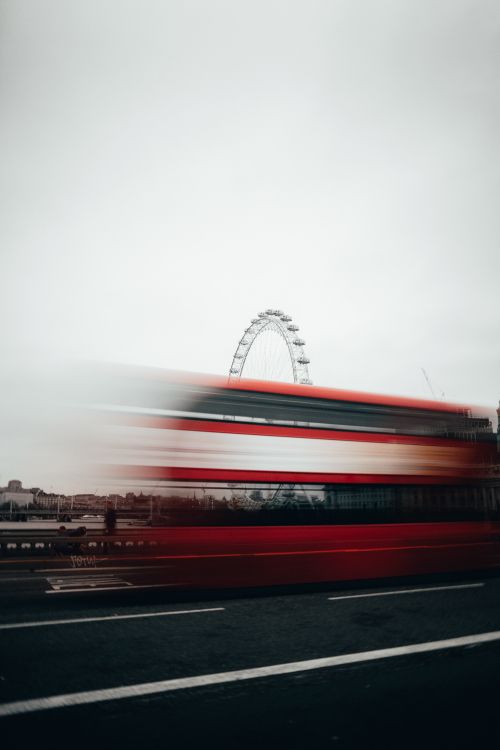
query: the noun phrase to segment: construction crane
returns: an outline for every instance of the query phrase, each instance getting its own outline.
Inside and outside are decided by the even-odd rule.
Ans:
[[[425,369],[421,367],[421,370],[424,376],[432,395],[432,397],[436,400],[438,400],[438,397],[436,395],[434,390],[430,379]],[[444,400],[445,398],[445,393],[441,392],[439,399]]]

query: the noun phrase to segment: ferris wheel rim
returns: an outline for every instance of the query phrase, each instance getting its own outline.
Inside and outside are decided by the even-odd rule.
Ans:
[[[281,310],[268,308],[251,319],[250,325],[245,329],[234,353],[229,371],[228,380],[233,380],[243,378],[243,372],[248,355],[257,338],[265,331],[274,331],[283,338],[288,350],[293,376],[293,383],[312,385],[312,381],[309,375],[308,365],[310,361],[304,350],[305,341],[298,334],[299,326],[292,322],[292,317]]]

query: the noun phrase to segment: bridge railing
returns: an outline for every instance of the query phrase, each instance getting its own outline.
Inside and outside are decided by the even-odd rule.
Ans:
[[[31,534],[27,535],[0,535],[0,558],[39,557],[63,556],[74,554],[98,555],[137,554],[150,554],[166,543],[154,533],[134,533],[118,533],[110,535],[68,536]]]

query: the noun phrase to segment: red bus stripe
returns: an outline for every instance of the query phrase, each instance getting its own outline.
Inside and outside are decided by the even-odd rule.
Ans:
[[[219,376],[169,371],[149,371],[145,369],[140,371],[142,375],[154,380],[164,382],[166,387],[169,383],[185,385],[198,386],[202,389],[212,388],[246,392],[269,393],[278,395],[303,397],[310,399],[348,402],[358,404],[369,404],[410,409],[417,409],[439,413],[453,413],[458,414],[471,409],[469,405],[446,402],[428,399],[362,392],[318,386],[287,383],[272,381],[264,381],[244,378],[232,379],[224,378]],[[195,392],[192,399],[196,399]]]
[[[137,466],[127,465],[111,466],[107,469],[111,476],[129,479],[177,481],[211,481],[249,483],[281,483],[328,484],[332,483],[359,484],[452,484],[459,483],[464,477],[471,476],[465,472],[458,476],[458,469],[450,470],[450,475],[428,475],[365,474],[355,473],[299,472],[219,469],[204,469],[189,467]]]

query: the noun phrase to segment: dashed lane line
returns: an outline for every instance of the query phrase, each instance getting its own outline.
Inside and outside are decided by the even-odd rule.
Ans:
[[[111,688],[56,695],[28,700],[0,704],[0,717],[10,716],[66,707],[85,705],[128,698],[133,698],[179,690],[290,674],[409,655],[495,642],[500,640],[500,630],[461,637],[342,655],[255,668],[165,680]]]
[[[0,630],[7,630],[48,626],[75,624],[95,622],[113,621],[133,619],[148,618],[211,612],[224,611],[226,608],[218,607],[213,608],[208,608],[184,610],[163,611],[159,612],[104,616],[96,617],[77,618],[54,620],[47,620],[27,622],[0,624]]]
[[[378,592],[367,593],[328,597],[328,601],[335,601],[352,599],[367,598],[385,596],[411,594],[427,592],[462,589],[478,588],[486,586],[484,582],[480,582],[476,583],[445,586],[426,587]]]

